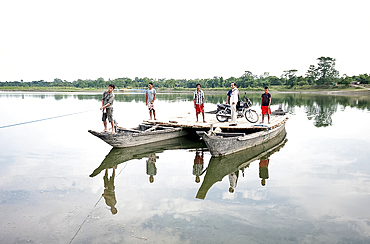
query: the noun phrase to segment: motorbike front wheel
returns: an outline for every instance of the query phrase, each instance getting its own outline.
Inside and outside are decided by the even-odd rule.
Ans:
[[[228,114],[226,110],[220,110],[218,113],[217,111],[216,118],[219,122],[226,122],[231,116],[232,115]]]
[[[256,111],[252,110],[247,110],[245,113],[245,117],[248,121],[252,123],[256,123],[258,121],[259,117]]]

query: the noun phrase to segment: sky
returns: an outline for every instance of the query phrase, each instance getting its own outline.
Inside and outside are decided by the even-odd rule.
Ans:
[[[297,69],[297,75],[304,76],[310,65],[317,65],[320,56],[336,58],[336,68],[342,77],[345,73],[349,76],[370,73],[370,1],[366,0],[336,1],[332,0],[305,0],[217,1],[188,0],[184,1],[171,0],[101,1],[65,0],[61,1],[39,0],[0,0],[0,81],[28,81],[39,80],[52,81],[56,78],[72,82],[79,79],[96,79],[102,76],[105,80],[125,77],[180,79],[212,78],[216,76],[225,78],[240,77],[247,71],[259,76],[265,72],[280,77],[284,70]]]

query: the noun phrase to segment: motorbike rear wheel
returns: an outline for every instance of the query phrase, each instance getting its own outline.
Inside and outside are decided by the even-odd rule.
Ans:
[[[252,123],[256,123],[258,121],[259,117],[256,111],[252,110],[247,110],[245,113],[245,117],[248,121]]]
[[[219,122],[226,122],[231,116],[228,112],[227,114],[227,110],[220,110],[218,113],[217,111],[216,118]]]

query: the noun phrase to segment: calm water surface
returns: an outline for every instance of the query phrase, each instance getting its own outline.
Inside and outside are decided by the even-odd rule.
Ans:
[[[291,115],[286,126],[286,135],[270,145],[219,159],[212,158],[204,144],[199,140],[177,139],[148,146],[142,146],[129,149],[113,149],[107,144],[88,133],[88,129],[103,130],[100,108],[101,94],[49,93],[11,93],[1,92],[0,97],[0,184],[0,243],[245,243],[370,243],[370,165],[368,160],[370,156],[370,98],[291,94],[272,94],[273,111],[280,102]],[[115,94],[114,115],[121,127],[133,127],[148,117],[143,94]],[[158,119],[189,112],[194,114],[190,94],[158,94],[156,105]],[[206,95],[206,111],[215,109],[215,104],[227,99],[220,95],[210,95]],[[259,111],[260,94],[248,94],[255,108]]]

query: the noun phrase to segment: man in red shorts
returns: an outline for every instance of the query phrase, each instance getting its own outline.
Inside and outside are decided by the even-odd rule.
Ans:
[[[194,106],[196,110],[196,115],[197,121],[198,123],[198,114],[201,113],[202,113],[203,118],[203,122],[206,123],[204,115],[204,92],[201,90],[200,89],[201,85],[199,84],[196,85],[197,90],[195,92],[194,90],[193,96]]]
[[[270,117],[271,111],[270,107],[271,103],[271,95],[272,94],[268,93],[268,87],[265,87],[264,90],[265,92],[262,94],[261,99],[262,118],[262,122],[260,123],[264,123],[264,119],[266,112],[268,117],[268,122],[270,125]]]

